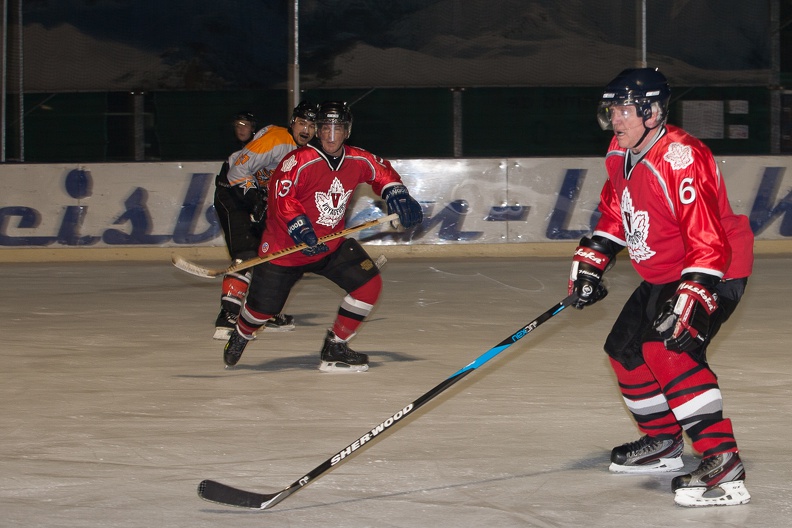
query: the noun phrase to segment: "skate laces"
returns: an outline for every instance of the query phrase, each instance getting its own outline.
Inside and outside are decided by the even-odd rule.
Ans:
[[[724,453],[706,458],[702,460],[699,467],[691,473],[691,477],[706,484],[724,477],[733,480],[738,480],[743,472],[741,460],[735,455],[731,453]],[[719,469],[722,471],[717,471],[715,475],[710,474]]]
[[[628,454],[632,455],[632,456],[644,454],[654,450],[654,442],[647,436],[645,436],[633,442],[628,442],[626,446]]]
[[[625,446],[629,456],[638,456],[652,453],[661,447],[662,443],[666,440],[651,437],[646,435],[635,441],[628,442]]]
[[[235,330],[231,334],[225,350],[230,353],[236,355],[240,355],[244,349],[248,341],[245,337]]]
[[[692,473],[695,475],[702,476],[706,476],[709,472],[721,465],[724,461],[722,455],[716,455],[703,459],[699,467]]]

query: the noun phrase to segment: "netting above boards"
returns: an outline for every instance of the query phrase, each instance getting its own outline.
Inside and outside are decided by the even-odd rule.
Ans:
[[[633,66],[645,56],[649,65],[660,67],[674,85],[766,85],[770,79],[773,26],[770,2],[747,2],[743,0],[646,1],[646,36],[641,36],[642,0],[410,0],[390,3],[377,0],[304,0],[299,3],[299,58],[302,88],[533,86],[600,86],[625,67]],[[290,3],[241,0],[165,0],[160,2],[75,0],[36,0],[22,3],[23,32],[24,88],[26,92],[153,90],[204,90],[282,88],[288,83]],[[13,42],[9,53],[16,54]]]

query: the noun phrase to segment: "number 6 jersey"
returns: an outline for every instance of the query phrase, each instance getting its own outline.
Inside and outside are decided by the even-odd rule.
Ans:
[[[633,166],[627,150],[619,147],[616,138],[612,140],[605,161],[608,178],[602,189],[599,208],[602,215],[595,228],[594,235],[600,235],[627,247],[633,266],[643,279],[656,285],[676,281],[686,272],[704,272],[724,279],[749,277],[753,262],[753,236],[747,217],[732,212],[723,179],[710,150],[699,140],[677,127],[668,125],[645,154]]]

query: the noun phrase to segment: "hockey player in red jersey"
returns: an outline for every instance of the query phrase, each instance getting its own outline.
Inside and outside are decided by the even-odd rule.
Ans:
[[[676,503],[683,506],[733,505],[747,503],[751,498],[744,484],[745,474],[730,420],[723,416],[722,398],[716,377],[707,361],[706,350],[713,337],[735,309],[745,289],[753,265],[753,236],[747,218],[732,211],[722,176],[710,151],[702,142],[677,127],[666,124],[670,91],[666,78],[655,68],[626,69],[606,86],[599,105],[598,118],[601,128],[615,133],[605,159],[608,176],[601,193],[600,217],[591,237],[583,237],[574,255],[568,291],[578,295],[577,309],[601,300],[608,293],[601,281],[619,251],[626,247],[633,266],[643,280],[624,306],[604,344],[624,400],[644,437],[612,449],[610,471],[626,473],[682,472],[683,430],[702,459],[698,468],[671,481]]]
[[[229,255],[236,263],[256,257],[259,240],[263,231],[267,204],[267,183],[272,172],[284,156],[299,146],[304,146],[314,137],[316,113],[319,105],[303,101],[293,109],[288,128],[274,125],[266,126],[254,134],[255,124],[254,116],[247,112],[238,113],[235,120],[235,133],[239,142],[244,145],[242,149],[233,153],[225,163],[217,177],[214,204],[223,232]],[[227,340],[234,327],[250,282],[250,272],[227,273],[223,278],[221,298],[221,310],[216,320],[214,339]],[[278,313],[264,325],[268,330],[285,331],[294,329],[293,316]]]
[[[345,102],[321,103],[318,113],[316,139],[307,145],[292,152],[284,158],[270,179],[266,226],[259,247],[261,257],[304,242],[309,248],[255,266],[249,291],[236,326],[224,350],[224,360],[227,366],[235,365],[255,332],[274,314],[280,313],[293,286],[307,273],[324,276],[346,291],[332,328],[328,330],[320,356],[320,371],[362,372],[368,370],[368,357],[349,348],[347,343],[376,304],[382,287],[382,281],[377,267],[356,239],[339,238],[318,244],[318,238],[344,229],[346,211],[355,188],[365,182],[386,201],[389,213],[397,213],[402,227],[409,228],[422,222],[422,210],[389,162],[362,149],[345,144],[352,127],[352,114]]]

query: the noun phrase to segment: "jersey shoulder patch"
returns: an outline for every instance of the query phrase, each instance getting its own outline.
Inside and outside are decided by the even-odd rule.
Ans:
[[[281,166],[281,170],[284,172],[287,172],[294,168],[297,163],[295,154],[291,154],[288,158],[284,159]]]
[[[694,163],[693,154],[693,149],[688,145],[674,142],[676,143],[670,143],[666,152],[663,156],[663,159],[668,162],[673,170],[682,170]]]

